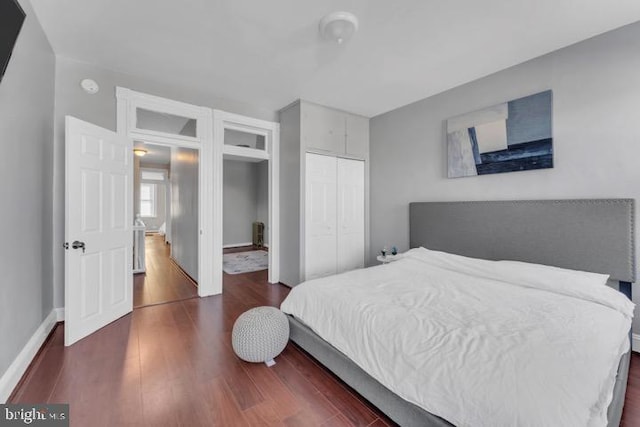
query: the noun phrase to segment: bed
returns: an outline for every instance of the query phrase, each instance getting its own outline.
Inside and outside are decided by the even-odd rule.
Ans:
[[[505,383],[485,384],[482,375],[457,379],[465,386],[457,389],[446,382],[458,371],[444,369],[437,352],[406,339],[407,354],[383,357],[396,345],[393,334],[386,342],[372,331],[361,331],[369,327],[366,321],[340,314],[343,323],[331,326],[339,336],[323,339],[332,323],[315,324],[286,300],[281,308],[290,315],[291,339],[401,426],[492,425],[535,425],[538,416],[544,423],[563,424],[589,416],[587,425],[619,425],[626,386],[630,356],[628,333],[633,304],[606,286],[598,287],[589,281],[602,280],[601,275],[575,276],[562,270],[544,270],[553,280],[539,281],[534,266],[532,286],[511,286],[529,283],[518,276],[529,268],[516,262],[523,262],[605,274],[620,284],[620,290],[630,299],[631,283],[635,281],[634,202],[628,199],[411,203],[410,210],[410,253],[405,260],[318,280],[331,293],[344,284],[368,281],[373,284],[367,293],[386,292],[391,282],[399,288],[391,309],[400,308],[412,313],[407,322],[425,323],[424,309],[411,304],[422,298],[419,288],[403,287],[428,273],[436,283],[428,289],[460,289],[462,293],[432,306],[426,320],[444,327],[444,337],[456,336],[450,322],[463,321],[453,316],[445,322],[443,303],[450,303],[453,314],[495,317],[494,312],[507,316],[512,308],[516,315],[513,322],[501,321],[511,329],[488,335],[514,347],[514,353],[530,364],[540,363],[537,353],[550,358],[553,352],[534,347],[542,342],[556,343],[560,357],[549,362],[549,374],[539,369],[542,387],[532,378],[513,382],[511,378],[523,376],[523,370],[500,376]],[[464,357],[452,351],[451,343],[439,338],[438,345],[453,362],[474,366],[470,373],[481,371],[484,363],[513,368],[520,365],[500,351],[491,356],[492,342],[483,350],[472,338],[460,352]],[[538,305],[532,318],[543,326],[525,334],[521,333],[518,321],[529,317],[516,310],[527,310],[514,295],[524,293]],[[583,346],[590,329],[584,326],[591,317],[598,320],[591,328],[598,345],[576,354],[572,353],[582,348],[564,343],[574,339]],[[594,373],[583,377],[599,386],[571,388],[571,377],[590,369]],[[543,390],[550,385],[564,399],[560,408],[545,402]],[[484,299],[505,300],[487,313],[467,301]],[[410,375],[411,359],[419,360],[429,350],[429,362],[415,375]],[[368,308],[371,319],[377,319],[376,330],[392,322],[380,321],[375,300]],[[465,274],[492,275],[474,282],[473,288],[464,284]],[[483,387],[488,407],[476,407],[475,393]],[[580,409],[580,399],[595,399],[586,415],[574,408]],[[307,304],[322,317],[324,307],[319,298]],[[566,335],[556,324],[580,320]],[[363,341],[364,357],[353,351],[351,341]],[[395,370],[405,377],[390,380],[385,372]],[[538,317],[549,309],[549,328]],[[450,264],[470,271],[449,271]],[[493,326],[480,322],[478,330]],[[360,338],[376,336],[374,343]],[[540,288],[556,282],[557,288]],[[290,295],[302,294],[296,286]],[[550,319],[558,313],[564,315],[557,320]],[[496,264],[489,260],[512,260]],[[526,343],[530,348],[522,347],[513,343]],[[556,335],[540,337],[540,332]],[[306,282],[301,289],[313,286]],[[593,388],[598,394],[587,394]],[[520,401],[511,397],[522,395]]]

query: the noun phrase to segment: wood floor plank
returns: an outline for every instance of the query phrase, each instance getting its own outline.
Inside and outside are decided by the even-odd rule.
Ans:
[[[253,427],[260,426],[284,426],[282,419],[270,402],[264,402],[254,406],[244,411],[243,414],[248,424]]]
[[[330,403],[325,397],[284,358],[279,358],[277,363],[271,369],[292,392],[303,408],[300,412],[317,426],[332,417],[338,413],[337,408]],[[293,420],[297,419],[302,415],[298,414],[297,416],[289,417]]]
[[[175,411],[179,425],[188,426],[201,426],[212,425],[214,422],[214,417],[207,405],[204,398],[197,388],[193,386],[193,382],[187,380],[181,379],[171,384],[172,396],[172,401],[170,405]]]
[[[354,394],[323,368],[318,365],[294,346],[289,346],[283,353],[282,357],[287,359],[291,364],[333,404],[349,422],[352,426],[366,427],[378,417],[365,406],[359,397],[354,396]]]
[[[238,407],[225,381],[221,378],[215,378],[207,382],[199,385],[202,395],[209,406],[209,410],[213,417],[213,423],[217,426],[249,426],[248,422]]]
[[[293,415],[303,408],[289,388],[285,386],[278,376],[276,376],[272,370],[263,364],[244,363],[243,367],[264,396],[268,400],[269,405],[281,420]]]
[[[388,427],[394,425],[396,424],[391,424],[386,422],[379,418],[378,418],[367,427]]]
[[[620,427],[634,427],[640,425],[640,353],[632,353],[630,363],[630,368],[626,393],[625,398],[625,404],[623,411]]]
[[[241,362],[237,362],[231,366],[231,368],[222,375],[236,402],[241,410],[247,409],[260,403],[265,400],[261,392],[240,364]]]
[[[11,398],[13,402],[20,403],[34,403],[47,402],[58,379],[64,362],[64,340],[62,328],[55,328],[50,336],[48,341],[39,353],[24,378],[23,384],[19,387]]]
[[[292,416],[288,417],[284,420],[284,424],[289,427],[311,427],[320,426],[336,415],[331,415],[327,416],[317,412],[313,408],[305,407]]]
[[[321,424],[321,427],[353,427],[353,425],[347,417],[342,414],[338,414]]]
[[[144,419],[147,426],[178,426],[178,420],[176,412],[172,409],[172,390],[168,387],[161,387],[150,391],[144,392],[142,396]]]

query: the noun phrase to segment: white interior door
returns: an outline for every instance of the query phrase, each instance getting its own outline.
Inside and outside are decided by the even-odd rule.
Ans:
[[[66,116],[66,128],[65,238],[68,245],[65,256],[65,345],[70,345],[120,317],[132,311],[133,292],[132,257],[132,192],[133,182],[132,147],[130,141],[110,131],[72,117]]]
[[[336,273],[336,246],[337,242],[336,213],[336,171],[337,163],[335,157],[306,153],[305,227],[305,279],[307,280]]]
[[[364,161],[338,158],[337,163],[337,273],[364,267],[365,254],[364,235]]]

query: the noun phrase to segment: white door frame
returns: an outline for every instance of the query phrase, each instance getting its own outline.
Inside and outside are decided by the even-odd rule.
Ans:
[[[173,147],[185,147],[199,150],[199,228],[198,273],[198,293],[200,297],[221,294],[223,285],[223,157],[225,153],[237,156],[265,159],[269,161],[269,283],[279,283],[280,258],[279,229],[279,123],[262,120],[210,108],[202,107],[117,87],[116,91],[117,103],[117,132],[132,140],[142,140],[146,142]],[[137,107],[157,112],[197,119],[196,138],[137,128]],[[265,136],[265,151],[224,145],[225,128]]]
[[[280,259],[280,234],[279,227],[280,223],[279,202],[279,139],[280,127],[279,123],[262,120],[214,109],[213,113],[214,145],[214,164],[221,166],[214,169],[214,188],[213,197],[214,211],[219,214],[215,216],[214,233],[214,254],[213,258],[215,282],[222,281],[223,244],[223,159],[225,154],[236,157],[268,160],[268,191],[269,229],[268,233],[269,243],[269,260],[268,283],[279,283]],[[263,150],[228,145],[224,144],[225,129],[227,129],[263,136],[265,140],[265,149]]]
[[[117,107],[117,132],[131,140],[140,140],[151,143],[173,147],[179,147],[195,149],[199,150],[199,208],[198,217],[199,231],[198,254],[198,295],[202,297],[222,293],[222,276],[217,280],[214,265],[210,260],[214,259],[216,235],[212,233],[217,217],[221,217],[222,213],[213,210],[214,170],[219,169],[215,167],[214,156],[215,146],[213,136],[213,109],[202,107],[133,91],[122,87],[116,87]],[[196,119],[196,137],[185,136],[137,128],[137,111],[138,107],[160,113],[171,114],[183,117]]]

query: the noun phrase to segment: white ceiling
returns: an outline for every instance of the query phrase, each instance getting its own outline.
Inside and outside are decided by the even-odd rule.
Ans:
[[[640,1],[634,0],[317,0],[55,0],[31,0],[56,53],[96,64],[114,70],[184,85],[202,88],[219,96],[278,110],[298,97],[368,116],[376,115],[612,29],[640,20]],[[351,11],[360,18],[360,30],[348,44],[340,47],[318,39],[318,22],[323,15],[338,10]]]

